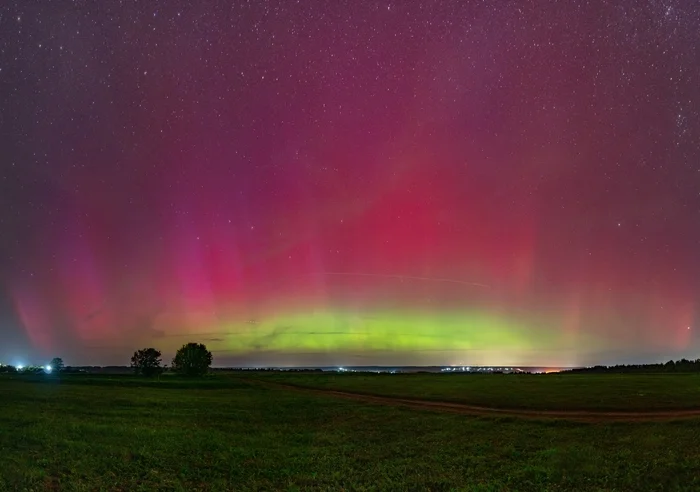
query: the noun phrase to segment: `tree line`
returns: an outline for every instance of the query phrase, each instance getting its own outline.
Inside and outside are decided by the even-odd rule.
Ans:
[[[62,359],[58,357],[54,357],[47,365],[40,366],[32,365],[28,366],[16,365],[18,366],[10,365],[0,364],[0,373],[9,373],[22,372],[31,374],[38,373],[56,373],[64,370],[64,363]]]
[[[677,361],[670,360],[666,363],[646,364],[623,364],[611,366],[600,365],[583,368],[578,368],[562,371],[564,373],[685,373],[700,372],[700,359],[692,360],[682,359]]]

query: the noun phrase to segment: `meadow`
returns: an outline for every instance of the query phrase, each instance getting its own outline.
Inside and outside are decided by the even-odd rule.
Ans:
[[[461,403],[487,407],[542,410],[640,411],[651,410],[677,410],[700,408],[700,374],[496,374],[422,373],[410,374],[331,372],[318,373],[264,372],[254,376],[263,380],[288,385],[329,390],[345,391],[361,394]]]
[[[325,375],[271,374],[229,374],[211,376],[199,381],[164,376],[160,382],[125,376],[0,377],[0,446],[3,462],[0,471],[0,490],[177,490],[445,490],[499,491],[504,490],[700,490],[700,420],[644,423],[586,424],[559,420],[476,417],[365,403],[288,389],[258,382],[272,378],[299,384],[299,378],[321,378]],[[503,393],[512,392],[510,376],[487,376],[482,386],[504,387]],[[426,375],[409,375],[383,383],[385,391],[398,383],[420,386]],[[664,376],[668,388],[699,380],[692,376]],[[594,379],[607,376],[585,376],[592,380],[580,390],[606,387]],[[680,395],[668,389],[668,404],[678,405]],[[350,385],[351,377],[364,382],[365,375],[351,374],[342,383]],[[445,379],[459,386],[466,380]]]

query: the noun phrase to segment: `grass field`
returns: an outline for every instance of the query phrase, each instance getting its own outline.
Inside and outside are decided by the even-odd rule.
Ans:
[[[169,378],[148,382],[129,377],[110,378],[83,376],[56,378],[1,377],[0,382],[0,445],[3,461],[0,473],[0,490],[482,490],[700,490],[700,421],[593,425],[551,421],[480,418],[386,406],[379,406],[251,384],[247,376],[220,375],[201,382]],[[509,376],[490,376],[489,386],[509,385]],[[668,375],[668,387],[681,380]]]
[[[305,387],[339,390],[364,394],[425,399],[437,401],[454,402],[497,408],[552,410],[622,410],[641,411],[648,410],[700,408],[700,374],[651,374],[647,375],[627,374],[563,374],[529,375],[447,374],[330,373],[262,373],[253,376],[263,380]]]

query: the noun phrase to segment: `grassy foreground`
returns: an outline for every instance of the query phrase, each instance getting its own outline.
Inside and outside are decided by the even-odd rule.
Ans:
[[[651,374],[647,375],[629,374],[557,374],[535,375],[441,374],[329,373],[257,373],[254,377],[278,383],[375,395],[412,398],[463,403],[488,407],[548,410],[634,411],[655,410],[670,410],[700,408],[700,374]]]
[[[133,378],[95,378],[75,376],[57,380],[1,377],[0,382],[0,446],[3,462],[0,472],[0,490],[392,490],[533,490],[700,490],[700,421],[598,425],[545,421],[476,418],[395,407],[363,405],[357,402],[248,384],[246,380],[223,375],[210,378],[203,384],[170,378],[146,384]],[[491,384],[498,385],[507,378],[495,376]]]

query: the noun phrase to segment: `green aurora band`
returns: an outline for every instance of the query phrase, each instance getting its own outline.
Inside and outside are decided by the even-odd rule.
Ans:
[[[471,364],[494,363],[496,359],[502,364],[515,365],[529,364],[542,359],[542,354],[547,354],[546,361],[559,365],[576,362],[569,359],[578,345],[591,346],[594,340],[583,334],[578,334],[575,341],[558,329],[555,322],[526,322],[501,315],[477,311],[445,311],[438,313],[395,311],[375,311],[368,314],[339,310],[321,310],[310,313],[294,313],[273,315],[256,322],[235,321],[223,324],[208,332],[217,334],[210,344],[215,351],[232,355],[253,353],[260,350],[282,353],[371,353],[392,352],[396,353],[419,352],[446,354],[453,364]]]

